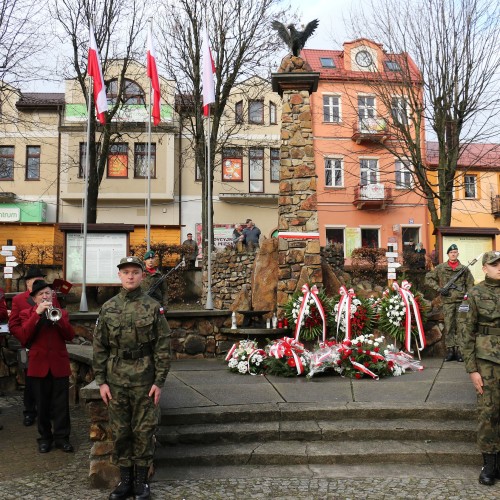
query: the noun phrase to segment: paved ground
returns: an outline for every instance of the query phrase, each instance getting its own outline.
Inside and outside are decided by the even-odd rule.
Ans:
[[[477,467],[440,467],[389,465],[359,466],[235,467],[203,467],[162,471],[157,474],[152,486],[155,499],[235,499],[245,498],[292,499],[500,499],[500,483],[490,488],[477,484]],[[474,403],[474,393],[461,365],[432,360],[422,362],[427,369],[422,372],[379,381],[346,379],[327,377],[310,380],[241,376],[228,373],[221,361],[198,360],[175,363],[169,377],[162,405],[170,408],[257,403],[344,401],[414,402],[417,406],[436,401],[460,406]],[[84,413],[78,408],[72,410],[72,441],[76,449],[74,455],[55,450],[47,455],[39,455],[36,446],[36,428],[24,428],[21,423],[22,404],[19,393],[0,398],[0,421],[5,427],[0,433],[0,499],[90,500],[107,498],[108,492],[89,489],[87,479],[90,444],[87,438],[88,426]]]

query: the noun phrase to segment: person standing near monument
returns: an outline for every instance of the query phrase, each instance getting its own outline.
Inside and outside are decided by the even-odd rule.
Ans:
[[[484,464],[479,477],[479,483],[490,486],[494,484],[496,479],[500,478],[499,468],[500,464],[500,308],[500,251],[490,251],[483,255],[482,261],[485,280],[473,287],[464,299],[459,309],[459,329],[462,353],[464,358],[466,370],[477,393],[479,427],[477,437],[478,446],[483,455]]]
[[[147,294],[151,288],[157,284],[161,280],[163,275],[157,266],[157,259],[155,254],[152,250],[145,252],[144,259],[145,269],[144,278],[141,285],[142,290]],[[168,288],[166,280],[163,280],[155,289],[151,291],[150,296],[156,300],[166,309],[168,302]]]
[[[260,229],[259,229],[251,219],[247,219],[246,224],[246,228],[243,229],[244,240],[245,244],[248,248],[259,248],[259,241],[261,233]]]
[[[181,244],[184,248],[183,254],[186,261],[186,269],[194,269],[198,253],[198,247],[197,243],[193,239],[192,233],[187,233],[187,239]]]
[[[154,433],[159,420],[159,405],[161,393],[170,365],[170,330],[161,305],[142,291],[140,286],[144,275],[143,263],[138,257],[125,257],[120,260],[118,274],[122,287],[120,293],[102,305],[95,328],[93,347],[93,366],[96,382],[99,386],[101,398],[108,407],[109,422],[113,433],[114,446],[112,454],[112,462],[119,467],[121,481],[109,496],[110,500],[125,499],[134,494],[137,500],[145,500],[150,498],[148,474],[153,461],[154,449]]]
[[[465,294],[467,294],[474,284],[474,279],[469,269],[462,270],[466,267],[460,263],[458,259],[459,255],[457,244],[451,244],[447,251],[448,261],[438,265],[426,275],[425,284],[434,290],[440,293],[442,297],[442,303],[444,319],[444,329],[443,333],[445,342],[446,350],[445,362],[455,360],[462,362],[463,358],[459,347],[456,322],[457,318],[458,308]],[[454,284],[454,287],[448,290],[444,286],[460,271],[464,272]]]

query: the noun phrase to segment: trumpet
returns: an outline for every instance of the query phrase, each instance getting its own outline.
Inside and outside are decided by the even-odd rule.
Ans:
[[[47,310],[46,309],[46,314],[47,318],[53,322],[57,322],[61,319],[62,315],[62,310],[52,305],[51,304]]]

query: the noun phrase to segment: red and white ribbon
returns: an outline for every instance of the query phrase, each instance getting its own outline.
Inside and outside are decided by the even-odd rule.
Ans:
[[[374,373],[367,368],[363,365],[357,362],[351,360],[351,364],[352,364],[354,368],[363,373],[370,376],[371,377],[375,380],[379,380],[379,376]]]
[[[307,305],[310,298],[312,298],[315,304],[322,319],[322,341],[324,342],[326,339],[326,321],[324,309],[318,295],[319,292],[315,284],[309,289],[308,284],[304,284],[301,290],[303,294],[303,298],[296,321],[295,330],[295,340],[298,341],[300,333],[302,321],[305,315],[306,304]]]
[[[283,338],[276,340],[273,345],[270,346],[269,350],[269,354],[277,359],[281,359],[287,356],[289,356],[284,353],[288,350],[290,351],[295,363],[296,370],[298,375],[301,375],[304,371],[303,363],[302,362],[296,351],[298,350],[303,352],[304,348],[302,344],[295,339],[287,337],[283,337]]]
[[[397,291],[401,297],[406,309],[405,324],[405,349],[410,352],[411,348],[411,333],[412,325],[411,327],[412,317],[411,310],[413,309],[417,331],[417,349],[421,351],[425,348],[426,342],[423,325],[422,323],[419,306],[415,299],[414,295],[410,291],[411,285],[408,281],[404,280],[400,287],[397,282],[393,282],[393,289]]]
[[[239,344],[240,343],[235,343],[231,348],[228,353],[225,359],[225,361],[229,361],[232,357],[234,352],[238,346]]]
[[[337,339],[342,317],[345,317],[345,328],[346,328],[344,340],[351,339],[351,307],[352,301],[355,296],[354,290],[352,288],[347,290],[345,286],[341,286],[339,290],[340,298],[337,312],[336,316],[337,330]]]

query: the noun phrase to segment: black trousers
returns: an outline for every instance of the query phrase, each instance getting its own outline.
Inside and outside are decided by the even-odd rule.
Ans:
[[[69,395],[69,377],[54,378],[50,372],[46,377],[32,377],[32,386],[35,397],[38,414],[37,423],[38,421],[39,442],[52,442],[52,440],[59,442],[69,440],[70,432]]]
[[[23,397],[24,409],[23,414],[26,416],[30,416],[35,418],[37,414],[35,396],[33,392],[32,382],[33,378],[28,376],[25,373],[25,385]]]

